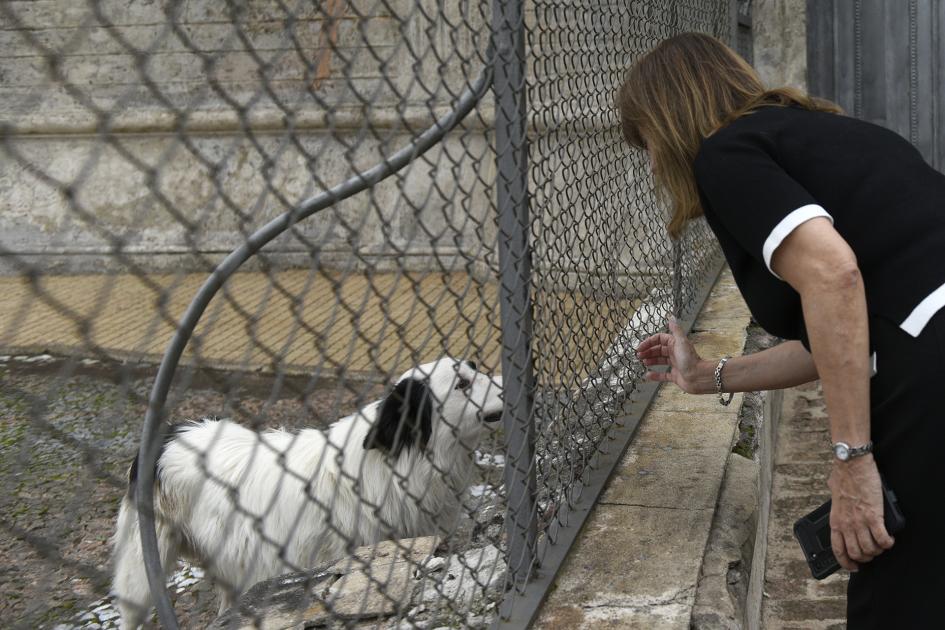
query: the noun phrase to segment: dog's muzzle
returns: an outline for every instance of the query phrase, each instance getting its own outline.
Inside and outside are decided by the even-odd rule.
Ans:
[[[502,411],[493,413],[483,416],[483,421],[487,423],[494,423],[500,421],[502,416]]]

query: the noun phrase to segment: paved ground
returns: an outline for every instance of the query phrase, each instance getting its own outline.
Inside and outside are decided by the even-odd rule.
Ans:
[[[842,571],[820,582],[812,578],[801,551],[792,534],[793,523],[799,517],[823,503],[830,496],[826,481],[830,471],[831,461],[828,455],[829,429],[824,402],[818,386],[808,385],[785,391],[784,408],[778,432],[778,442],[773,481],[772,502],[769,526],[764,598],[762,608],[763,627],[767,630],[795,630],[836,629],[844,627],[848,574]]]
[[[375,372],[412,365],[411,351],[419,355],[466,354],[474,346],[484,365],[497,359],[495,286],[477,282],[466,274],[430,274],[422,276],[395,274],[317,274],[307,270],[291,270],[275,273],[237,273],[211,303],[197,329],[199,348],[192,343],[186,355],[191,362],[196,351],[202,365],[231,369],[269,368],[275,361],[290,371],[303,372],[317,365],[332,371],[341,366],[351,373]],[[0,278],[0,335],[0,348],[17,353],[50,353],[85,356],[97,355],[155,363],[160,358],[176,324],[206,275],[198,274],[136,276],[126,275],[47,276],[32,282],[13,277]],[[453,343],[444,349],[439,339],[451,339]]]
[[[497,286],[464,273],[432,274],[329,274],[302,269],[276,272],[237,273],[211,303],[197,328],[197,343],[189,345],[183,361],[224,369],[272,371],[273,364],[290,373],[355,374],[398,374],[413,365],[445,355],[472,357],[489,371],[499,366]],[[50,354],[104,357],[150,363],[158,362],[182,313],[205,278],[205,274],[172,275],[93,275],[41,277],[33,280],[0,276],[0,354]],[[583,298],[570,292],[537,292],[535,332],[549,361],[537,367],[545,377],[586,376],[588,368],[596,368],[615,331],[620,330],[634,311],[629,301]]]
[[[743,395],[736,396],[729,407],[720,406],[714,396],[693,396],[668,383],[661,388],[618,465],[562,568],[534,626],[542,630],[604,629],[683,630],[692,627],[692,614],[718,497],[733,446],[739,434],[739,414]],[[744,348],[749,314],[729,272],[725,272],[716,284],[694,326],[693,342],[704,356],[736,355]],[[725,594],[724,577],[719,592]]]

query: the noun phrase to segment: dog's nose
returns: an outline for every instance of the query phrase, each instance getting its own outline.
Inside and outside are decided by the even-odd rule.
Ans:
[[[501,411],[488,414],[483,417],[483,421],[487,423],[494,423],[500,421],[502,416],[502,412]]]

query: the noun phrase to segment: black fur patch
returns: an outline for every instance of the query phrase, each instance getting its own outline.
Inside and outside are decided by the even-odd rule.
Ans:
[[[385,451],[397,458],[405,448],[415,446],[424,449],[429,441],[432,431],[433,398],[430,390],[426,383],[418,379],[405,379],[396,385],[381,405],[375,422],[362,444],[365,449],[377,448]]]
[[[169,443],[174,439],[187,427],[192,425],[188,423],[171,424],[164,434],[161,447],[158,456],[158,461]],[[137,484],[138,474],[138,454],[136,453],[131,462],[128,475],[128,496],[132,499],[135,495],[135,489]]]

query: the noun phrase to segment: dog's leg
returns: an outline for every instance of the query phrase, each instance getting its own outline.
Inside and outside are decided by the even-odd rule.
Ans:
[[[216,590],[219,596],[220,604],[218,612],[218,617],[221,616],[233,606],[235,599],[230,589],[220,586],[218,586]]]
[[[150,592],[144,568],[137,515],[129,497],[125,497],[122,501],[117,522],[116,532],[113,541],[113,557],[114,577],[112,590],[120,616],[122,630],[136,630],[145,619],[151,604]]]
[[[124,630],[133,630],[139,627],[146,619],[152,603],[152,599],[145,569],[137,514],[130,498],[123,499],[119,513],[114,541],[114,581],[112,590],[121,619],[120,628]],[[156,530],[162,566],[167,576],[175,569],[179,548],[178,538],[167,523],[158,522]]]

